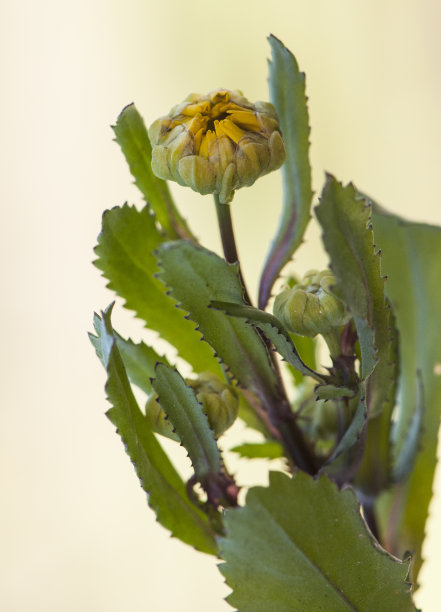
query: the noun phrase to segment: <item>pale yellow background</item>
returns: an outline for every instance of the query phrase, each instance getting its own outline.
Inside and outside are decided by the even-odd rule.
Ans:
[[[104,374],[86,338],[94,309],[105,307],[113,298],[90,263],[103,209],[139,198],[109,127],[123,106],[134,100],[148,123],[193,91],[207,92],[217,87],[240,88],[251,100],[267,98],[267,35],[272,31],[293,50],[307,75],[315,191],[319,191],[325,168],[344,181],[352,180],[392,210],[430,222],[441,222],[441,3],[437,0],[273,0],[195,1],[3,0],[0,8],[1,82],[0,106],[1,178],[1,293],[0,544],[0,611],[5,612],[219,612],[231,609],[222,599],[228,591],[212,560],[181,545],[156,524],[120,442],[105,417]],[[253,289],[280,207],[279,177],[275,175],[238,194],[233,207],[245,270]],[[433,507],[419,602],[425,611],[439,611],[440,511],[441,499]],[[218,249],[212,202],[177,187],[175,193],[205,244]],[[297,255],[297,271],[325,263],[317,248],[318,231],[310,228],[308,243]],[[114,319],[120,330],[139,337],[141,325],[118,308]]]

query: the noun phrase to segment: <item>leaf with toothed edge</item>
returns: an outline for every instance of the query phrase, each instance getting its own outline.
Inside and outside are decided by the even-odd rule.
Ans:
[[[300,612],[320,610],[331,612],[357,611],[366,612],[415,612],[410,592],[410,585],[406,581],[409,570],[409,562],[396,559],[381,548],[371,534],[361,516],[359,503],[351,489],[340,491],[334,483],[323,475],[315,479],[298,470],[292,478],[280,472],[270,472],[269,487],[254,487],[249,490],[244,507],[227,511],[225,517],[226,537],[219,539],[220,554],[224,562],[218,567],[233,591],[227,598],[228,603],[241,612]]]
[[[322,384],[326,384],[326,377],[319,374],[311,369],[303,363],[291,338],[288,332],[280,321],[273,315],[255,308],[249,306],[215,300],[213,300],[211,304],[213,308],[220,310],[231,316],[245,319],[248,325],[257,327],[261,329],[277,350],[284,359],[298,370],[301,374],[312,377]]]
[[[148,493],[148,504],[156,512],[158,521],[176,537],[199,550],[211,554],[217,555],[217,548],[213,532],[206,515],[193,505],[188,498],[185,485],[168,458],[147,423],[135,400],[118,348],[110,320],[112,305],[96,321],[98,335],[93,342],[102,357],[107,374],[106,392],[112,407],[107,413],[108,418],[115,425],[140,480],[142,488]]]
[[[213,351],[202,339],[193,322],[186,320],[186,313],[176,307],[176,302],[166,294],[164,286],[154,275],[157,271],[157,262],[153,252],[165,239],[157,229],[155,219],[147,206],[140,211],[126,204],[107,211],[103,214],[102,228],[95,251],[98,257],[94,263],[109,281],[108,286],[124,299],[126,308],[133,310],[139,318],[143,319],[149,328],[160,333],[162,337],[175,347],[181,357],[189,363],[196,372],[210,371],[222,377],[222,370],[213,355]]]
[[[390,543],[400,555],[406,550],[415,551],[412,572],[415,581],[422,564],[421,548],[423,544],[437,458],[441,397],[441,344],[439,320],[441,309],[441,276],[439,264],[441,260],[441,228],[422,223],[411,222],[389,214],[374,205],[373,223],[376,243],[381,247],[384,270],[388,277],[386,293],[393,306],[400,335],[399,349],[400,357],[400,376],[398,388],[398,407],[393,432],[393,447],[396,453],[408,436],[408,429],[414,415],[419,383],[416,373],[420,370],[424,393],[424,407],[420,450],[416,456],[413,469],[404,483],[384,495],[378,508],[381,527]]]
[[[159,362],[170,365],[166,357],[158,354],[154,349],[142,342],[136,343],[130,339],[125,339],[114,331],[118,349],[124,364],[129,380],[148,395],[152,389],[150,380],[154,375],[156,363]],[[100,360],[104,366],[103,356],[100,352],[100,338],[89,334],[89,337],[96,350]],[[98,334],[101,327],[101,318],[96,313],[94,316],[94,328]]]
[[[184,238],[195,240],[186,222],[181,216],[174,203],[166,181],[155,176],[151,168],[152,149],[144,122],[133,103],[124,108],[117,119],[116,125],[112,126],[115,134],[115,140],[120,146],[128,164],[136,185],[144,196],[145,201],[149,203],[154,211],[159,223],[169,239]]]
[[[155,371],[155,375],[151,382],[154,389],[158,395],[158,401],[172,424],[174,429],[186,450],[194,468],[196,477],[202,483],[209,476],[220,472],[221,460],[219,450],[213,432],[209,426],[208,419],[192,388],[187,385],[178,371],[158,362]]]
[[[204,248],[184,241],[161,244],[157,250],[159,266],[158,276],[169,289],[169,293],[178,301],[180,307],[189,312],[189,318],[197,323],[198,327],[204,338],[216,352],[217,356],[228,368],[241,385],[254,391],[262,397],[274,398],[277,381],[270,364],[268,352],[259,335],[243,321],[232,318],[210,307],[213,300],[226,300],[243,305],[243,291],[236,264],[228,264],[214,253]]]
[[[270,249],[261,278],[259,292],[259,308],[264,310],[270,296],[272,287],[282,268],[291,258],[295,251],[300,245],[307,225],[310,219],[310,210],[313,193],[311,187],[311,172],[309,160],[309,137],[310,133],[307,100],[305,93],[305,74],[300,72],[295,58],[289,50],[272,34],[268,39],[271,47],[272,58],[269,62],[269,79],[270,99],[277,111],[286,151],[286,160],[282,168],[283,186],[283,209],[278,230]]]

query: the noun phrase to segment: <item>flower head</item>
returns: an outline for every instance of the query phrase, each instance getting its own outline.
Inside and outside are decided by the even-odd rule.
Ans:
[[[334,275],[328,270],[321,271],[311,270],[304,277],[301,282],[291,287],[287,287],[276,297],[273,310],[275,314],[290,332],[312,337],[318,334],[326,335],[336,328],[346,323],[350,317],[343,302],[333,293],[332,289],[336,282]]]
[[[285,150],[279,127],[276,111],[270,103],[262,102],[250,103],[240,92],[221,89],[204,96],[197,94],[190,94],[184,102],[172,108],[168,115],[155,121],[149,128],[149,136],[152,146],[152,170],[158,177],[185,185],[202,194],[217,193],[221,203],[227,203],[232,199],[235,189],[251,185],[261,176],[279,168],[285,160]]]

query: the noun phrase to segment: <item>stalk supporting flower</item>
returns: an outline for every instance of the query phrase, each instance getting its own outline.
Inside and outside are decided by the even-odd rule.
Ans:
[[[152,170],[158,177],[185,185],[202,194],[217,194],[221,203],[231,202],[235,190],[243,186],[251,186],[259,177],[279,168],[285,160],[285,148],[280,132],[277,114],[273,106],[266,102],[251,103],[238,91],[219,89],[206,95],[190,94],[184,102],[172,108],[168,115],[155,121],[149,128],[149,136],[152,146]]]

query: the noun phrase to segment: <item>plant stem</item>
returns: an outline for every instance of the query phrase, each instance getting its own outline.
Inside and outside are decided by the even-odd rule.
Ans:
[[[225,259],[229,263],[238,263],[239,275],[244,293],[244,299],[247,304],[251,306],[251,302],[240,267],[233,227],[230,208],[230,204],[220,203],[218,194],[214,194],[214,198],[221,238]]]

